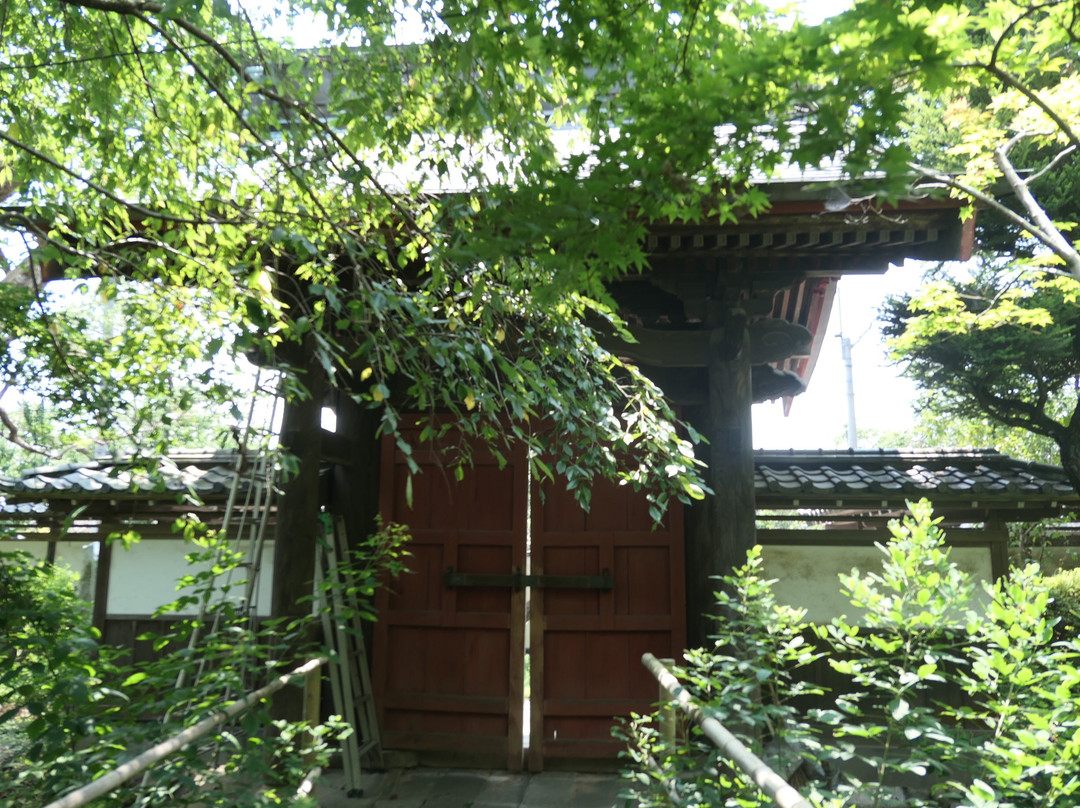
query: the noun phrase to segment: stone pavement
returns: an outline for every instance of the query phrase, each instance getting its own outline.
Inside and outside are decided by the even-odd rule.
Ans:
[[[634,802],[621,797],[627,786],[617,774],[574,773],[570,772],[514,773],[478,770],[413,768],[392,770],[384,774],[364,775],[364,796],[350,797],[345,793],[343,773],[339,770],[330,770],[318,784],[317,794],[321,808],[630,808]]]

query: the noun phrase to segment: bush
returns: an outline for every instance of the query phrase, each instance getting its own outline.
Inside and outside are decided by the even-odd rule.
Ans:
[[[91,626],[89,605],[77,598],[75,578],[70,572],[38,560],[24,551],[0,552],[0,727],[4,728],[3,780],[8,786],[0,792],[0,802],[18,803],[35,789],[26,786],[43,768],[33,763],[70,754],[81,740],[94,734],[98,712],[84,709],[101,695],[97,635]]]
[[[76,596],[77,576],[67,570],[39,560],[22,550],[0,553],[0,657],[5,663],[0,671],[0,704],[23,708],[29,694],[48,686],[58,645],[76,644],[91,636],[89,605]]]
[[[800,614],[776,605],[769,583],[761,580],[756,552],[746,567],[724,580],[719,599],[729,615],[713,648],[687,654],[688,666],[677,671],[700,702],[767,762],[787,776],[780,751],[825,764],[804,793],[821,806],[964,806],[968,808],[1074,808],[1080,801],[1080,643],[1055,641],[1048,585],[1031,565],[988,587],[981,602],[972,581],[953,564],[929,502],[912,503],[910,517],[890,524],[891,540],[881,548],[885,558],[881,573],[841,575],[841,586],[860,613],[858,621],[840,618],[810,631]],[[756,787],[725,764],[694,729],[686,741],[670,744],[659,737],[646,718],[636,718],[629,730],[631,775],[644,805],[753,806],[766,804]],[[790,705],[804,690],[800,669],[820,653],[852,683],[844,692],[829,694],[829,705],[802,718]],[[814,649],[802,639],[808,632],[819,646]]]
[[[1054,628],[1054,635],[1056,640],[1075,640],[1080,634],[1080,568],[1062,570],[1044,580],[1051,599],[1048,608],[1049,615],[1058,620]]]
[[[160,657],[141,665],[117,664],[120,653],[99,646],[81,605],[69,599],[68,590],[28,556],[9,556],[0,563],[0,619],[7,621],[0,639],[0,652],[8,663],[0,671],[0,683],[16,701],[4,714],[10,721],[22,714],[23,725],[11,741],[8,769],[0,779],[0,808],[48,802],[138,755],[146,748],[219,711],[221,707],[296,666],[297,660],[327,653],[312,641],[316,618],[255,626],[234,594],[243,590],[243,581],[229,581],[230,573],[243,567],[243,558],[229,549],[229,543],[188,521],[179,526],[195,548],[188,557],[189,573],[180,579],[187,592],[158,612],[174,615],[193,605],[199,614],[176,619],[168,632],[138,638],[152,643]],[[300,778],[313,767],[325,765],[334,745],[352,729],[335,717],[316,727],[272,719],[267,704],[259,704],[94,803],[104,806],[198,806],[315,805],[313,798],[293,799]],[[380,529],[357,554],[332,573],[337,585],[354,597],[360,618],[374,617],[364,602],[373,595],[382,569],[399,570],[406,533],[397,525]]]
[[[807,641],[805,613],[777,603],[769,582],[761,577],[760,547],[749,552],[747,564],[723,581],[716,598],[726,617],[724,633],[714,638],[713,648],[687,651],[687,664],[674,670],[708,714],[718,719],[747,746],[776,769],[790,774],[806,763],[812,767],[815,753],[820,749],[814,728],[800,718],[792,700],[819,691],[799,679],[796,671],[818,658],[819,654]],[[630,774],[641,808],[674,804],[688,808],[729,805],[759,805],[758,789],[742,773],[727,766],[717,751],[695,728],[684,727],[680,741],[672,743],[658,734],[649,717],[636,717],[619,734],[629,742],[629,755],[636,765]]]

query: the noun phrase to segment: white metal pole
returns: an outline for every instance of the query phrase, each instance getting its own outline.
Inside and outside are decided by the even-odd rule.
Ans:
[[[848,435],[848,448],[854,450],[858,448],[855,414],[855,401],[853,379],[852,341],[841,333],[840,335],[842,354],[845,366],[848,415],[847,419]]]

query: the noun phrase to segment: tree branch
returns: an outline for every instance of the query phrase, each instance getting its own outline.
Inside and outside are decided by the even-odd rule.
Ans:
[[[1080,137],[1067,121],[1032,89],[1008,72],[1001,68],[991,64],[971,63],[973,64],[960,64],[959,67],[976,68],[986,70],[1005,84],[1019,92],[1048,116],[1066,137],[1070,145],[1080,146]]]
[[[923,177],[959,191],[964,194],[994,210],[1013,223],[1020,227],[1046,246],[1065,263],[1071,277],[1080,280],[1080,256],[1050,222],[1052,232],[1047,232],[1036,223],[1025,218],[990,195],[951,176],[910,161],[907,166]]]
[[[1033,5],[1029,7],[1021,14],[1014,19],[1002,32],[996,41],[992,51],[989,66],[996,66],[1002,45],[1012,33],[1018,24],[1023,20],[1046,8],[1051,8],[1061,4],[1063,0],[1051,0],[1049,2]]]
[[[702,0],[697,0],[694,2],[692,15],[688,26],[680,58],[681,69],[685,71],[687,62],[688,49],[693,30],[700,10]]]
[[[1041,241],[1045,238],[1037,226],[1027,220],[991,196],[969,185],[958,180],[954,177],[924,166],[913,161],[909,161],[907,166],[923,177],[959,191],[993,209],[1030,233]]]
[[[318,116],[313,114],[302,104],[267,87],[260,85],[256,92],[276,104],[284,111],[297,113],[308,123],[314,126],[321,132],[357,166],[363,169],[364,176],[380,196],[387,200],[403,221],[407,222],[415,233],[423,236],[430,244],[433,240],[428,232],[417,223],[413,214],[402,206],[394,195],[378,181],[375,174],[328,124]],[[244,68],[227,49],[215,40],[211,35],[183,19],[176,19],[176,25],[202,41],[223,58],[240,76],[244,76]]]
[[[1047,416],[1045,412],[1022,400],[1006,398],[989,392],[981,386],[973,391],[977,402],[991,416],[1005,425],[1017,427],[1049,437],[1059,442],[1064,432],[1064,425]]]
[[[1018,174],[1008,157],[1009,150],[1026,135],[1021,133],[1016,135],[1007,142],[996,147],[994,151],[995,159],[1005,178],[1030,216],[1044,234],[1044,243],[1066,262],[1070,275],[1080,280],[1080,254],[1061,233],[1032,194],[1028,185]]]
[[[256,92],[279,106],[282,110],[297,113],[308,123],[315,126],[356,165],[363,168],[365,178],[415,232],[431,243],[432,239],[429,233],[417,223],[412,213],[403,207],[394,195],[378,181],[374,173],[344,142],[336,132],[317,116],[313,114],[300,103],[280,94],[265,86],[260,86]],[[145,17],[145,13],[160,14],[164,8],[163,4],[156,2],[130,2],[126,0],[62,0],[67,5],[133,16],[150,26],[164,37],[185,56],[192,68],[202,73],[179,44],[164,31],[162,26],[153,24]],[[172,22],[215,52],[241,77],[245,76],[245,68],[222,43],[209,33],[184,18],[170,18]],[[262,141],[239,112],[226,104],[244,127]],[[207,76],[202,75],[203,81],[209,86],[214,86]],[[318,200],[312,197],[313,202],[320,207]],[[302,188],[304,181],[297,179]]]
[[[57,456],[40,447],[35,446],[27,442],[19,436],[19,428],[4,408],[0,405],[0,420],[7,431],[3,438],[26,451],[52,459],[56,459]]]
[[[1050,171],[1066,158],[1072,155],[1078,149],[1073,144],[1060,151],[1044,168],[1034,174],[1025,178],[1024,182],[1028,186],[1039,179]]]
[[[199,225],[216,223],[216,220],[201,220],[177,216],[160,211],[155,211],[125,199],[92,180],[82,175],[55,159],[29,145],[9,136],[6,132],[0,131],[0,140],[69,176],[79,183],[132,212],[148,219],[153,219],[180,224]]]

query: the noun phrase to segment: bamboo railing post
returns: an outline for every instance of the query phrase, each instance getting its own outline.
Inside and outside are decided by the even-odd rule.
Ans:
[[[675,700],[663,684],[658,682],[659,698],[660,707],[658,715],[658,730],[661,737],[667,744],[674,745],[676,738],[676,711]],[[663,659],[659,661],[667,668],[674,665],[674,659]]]
[[[802,795],[745,746],[716,719],[705,715],[693,701],[689,693],[656,657],[649,652],[642,655],[642,662],[683,712],[690,716],[714,745],[755,783],[759,790],[771,799],[778,808],[814,808]]]
[[[132,759],[106,773],[97,779],[48,804],[45,808],[80,808],[98,797],[108,793],[165,758],[205,735],[245,710],[278,692],[294,679],[311,673],[327,662],[327,658],[316,658],[290,672],[277,677],[264,687],[250,693],[179,733],[159,743]]]
[[[316,740],[313,730],[320,722],[321,676],[321,668],[317,668],[308,672],[304,678],[304,694],[302,720],[309,727],[303,746],[309,750],[305,752],[303,760],[306,769],[313,765],[315,754],[313,750]]]

